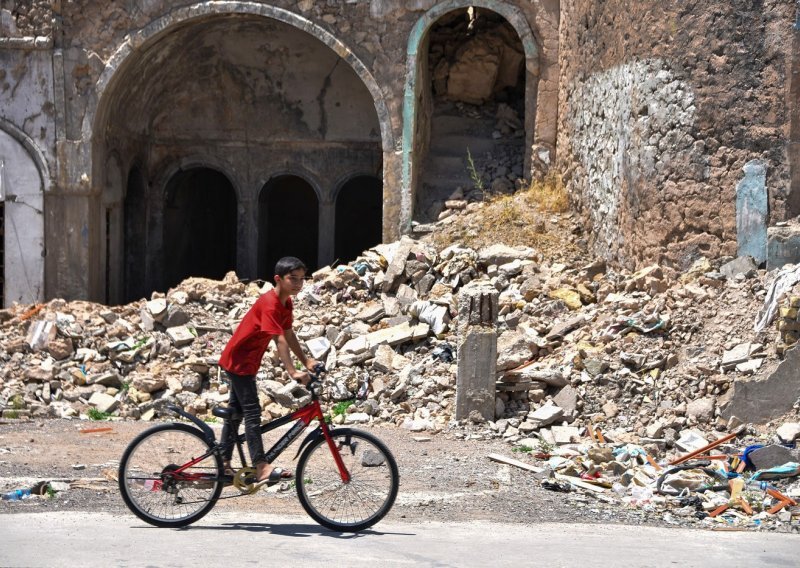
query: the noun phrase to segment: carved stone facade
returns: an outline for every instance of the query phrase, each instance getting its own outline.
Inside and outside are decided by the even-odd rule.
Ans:
[[[397,238],[427,209],[441,202],[443,188],[423,174],[446,160],[463,169],[468,149],[491,145],[491,139],[470,139],[458,113],[445,115],[437,95],[450,99],[446,110],[502,112],[506,151],[519,152],[490,170],[496,176],[536,175],[555,165],[562,174],[597,252],[628,265],[657,261],[680,268],[701,255],[736,252],[735,190],[744,163],[759,157],[766,165],[772,222],[800,212],[797,102],[798,32],[794,30],[795,6],[787,1],[707,0],[685,3],[566,0],[460,1],[408,0],[148,1],[136,2],[0,0],[0,157],[5,167],[4,304],[57,296],[121,302],[165,288],[189,273],[212,276],[233,268],[242,278],[269,278],[271,261],[293,251],[315,265],[349,259],[359,247]],[[469,79],[473,59],[485,85]]]

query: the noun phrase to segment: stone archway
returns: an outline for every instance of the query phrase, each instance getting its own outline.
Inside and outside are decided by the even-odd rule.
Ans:
[[[84,117],[83,136],[91,139],[93,176],[105,176],[102,165],[110,152],[116,152],[124,163],[141,156],[143,171],[162,173],[165,164],[185,163],[190,157],[202,157],[192,165],[212,164],[229,173],[238,196],[237,261],[235,268],[241,278],[256,278],[262,271],[256,236],[260,227],[254,213],[258,208],[260,187],[280,171],[308,171],[326,188],[355,171],[374,171],[385,177],[387,158],[397,164],[389,115],[380,90],[367,68],[337,39],[317,25],[289,11],[253,2],[203,2],[187,8],[178,8],[135,33],[119,47],[95,86],[100,103]],[[159,286],[161,265],[155,266],[147,259],[161,249],[161,193],[163,186],[157,174],[145,195],[145,294]],[[396,212],[382,219],[383,230],[391,235],[397,233]],[[398,192],[383,191],[386,203],[399,202]],[[326,224],[322,238],[333,242],[333,226]],[[126,249],[139,246],[126,241]]]
[[[222,279],[227,272],[234,269],[236,264],[236,245],[237,211],[236,196],[233,186],[225,175],[213,169],[200,167],[176,172],[167,184],[164,196],[163,221],[163,289],[174,286],[189,276],[195,276]]]
[[[44,296],[44,225],[43,198],[44,180],[49,179],[42,156],[26,135],[10,124],[0,120],[0,193],[3,197],[2,210],[3,221],[2,248],[2,307],[10,306],[13,302],[32,303],[41,301]]]
[[[381,242],[381,231],[380,220],[382,216],[381,180],[373,176],[362,175],[354,177],[344,183],[337,193],[335,207],[335,231],[334,256],[342,263],[352,261],[365,250],[376,245]]]
[[[407,51],[408,68],[405,88],[403,113],[402,198],[401,215],[404,223],[409,227],[419,193],[421,181],[421,168],[429,151],[432,114],[432,98],[429,87],[432,83],[432,70],[428,68],[428,60],[431,30],[442,17],[454,12],[470,10],[488,11],[497,15],[507,22],[519,40],[525,58],[524,158],[523,173],[527,178],[532,162],[531,148],[537,138],[536,129],[538,110],[537,106],[540,62],[540,49],[528,22],[518,7],[501,2],[488,1],[466,2],[462,0],[448,0],[435,5],[419,19],[410,34]],[[545,141],[554,147],[555,139],[553,134]],[[555,108],[547,110],[555,113]]]
[[[292,175],[280,175],[270,180],[260,191],[258,210],[258,278],[273,282],[274,268],[277,261],[284,256],[294,256],[301,259],[312,272],[318,265],[319,217],[319,202],[317,194],[312,185],[300,176]]]

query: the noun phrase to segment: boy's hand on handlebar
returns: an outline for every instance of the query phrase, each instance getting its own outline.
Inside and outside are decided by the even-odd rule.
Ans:
[[[307,385],[311,378],[308,372],[304,371],[299,371],[295,370],[290,374],[291,378],[297,381],[303,385]]]

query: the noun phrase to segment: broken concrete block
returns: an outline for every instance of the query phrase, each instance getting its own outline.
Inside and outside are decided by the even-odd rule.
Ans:
[[[167,313],[167,300],[164,298],[158,298],[153,300],[146,302],[145,307],[155,321],[160,322],[163,320]]]
[[[307,341],[306,340],[306,345],[314,359],[321,360],[327,355],[331,348],[331,342],[325,337],[318,337]]]
[[[749,423],[760,423],[783,415],[791,409],[796,401],[800,396],[800,383],[797,379],[797,370],[800,365],[800,349],[795,348],[787,351],[785,358],[778,366],[772,374],[765,378],[753,379],[743,379],[735,381],[726,402],[722,403],[721,410],[722,416],[727,419],[734,415],[744,422]]]
[[[727,279],[731,280],[738,274],[744,274],[746,275],[754,273],[757,268],[757,266],[752,257],[748,256],[741,256],[721,266],[720,271]]]
[[[397,289],[404,274],[406,262],[413,246],[415,241],[404,235],[398,243],[391,261],[386,271],[382,288],[384,292],[392,292]]]
[[[95,407],[99,411],[105,413],[113,412],[119,404],[119,401],[113,397],[104,393],[96,392],[92,394],[89,400],[89,405]]]
[[[691,401],[687,405],[686,415],[695,419],[699,422],[709,422],[714,418],[715,400],[711,398],[703,398]]]
[[[562,445],[579,442],[580,440],[580,429],[572,426],[551,426],[550,430],[553,436],[554,441],[556,445]]]
[[[385,311],[383,305],[377,302],[372,302],[366,305],[356,316],[356,319],[364,321],[371,324],[376,322],[385,316]]]
[[[796,264],[800,263],[800,225],[790,225],[778,227],[769,227],[767,232],[768,236],[767,249],[767,261],[766,266],[767,270],[771,270],[782,267],[787,264]]]
[[[186,326],[178,326],[167,329],[166,333],[172,343],[176,347],[180,347],[191,344],[194,340],[195,336]]]
[[[743,343],[736,346],[732,349],[724,352],[720,366],[723,370],[727,370],[733,368],[737,365],[745,362],[750,359],[751,349],[751,343]]]
[[[162,324],[167,328],[183,326],[189,323],[190,319],[189,315],[177,304],[170,304],[167,309],[166,315],[162,318]]]
[[[547,404],[528,414],[528,418],[537,422],[540,427],[549,425],[562,417],[564,413],[563,409],[557,406],[549,404]]]
[[[379,372],[388,373],[393,369],[393,362],[395,355],[394,350],[389,345],[383,344],[378,346],[375,352],[375,357],[372,363],[372,368]]]
[[[26,338],[27,343],[33,351],[39,351],[47,348],[49,342],[56,338],[57,330],[55,322],[51,321],[36,320],[30,324]]]
[[[785,423],[776,430],[776,433],[783,443],[791,443],[800,437],[800,423]]]
[[[796,458],[790,449],[779,445],[770,445],[751,451],[748,455],[750,460],[757,470],[773,468],[791,462],[795,461]]]
[[[341,354],[356,353],[362,353],[368,350],[369,344],[367,340],[367,336],[363,335],[351,339],[344,343],[339,350]]]
[[[564,413],[564,419],[571,422],[575,418],[577,411],[578,395],[578,391],[569,385],[565,385],[553,399],[555,405],[563,409]]]

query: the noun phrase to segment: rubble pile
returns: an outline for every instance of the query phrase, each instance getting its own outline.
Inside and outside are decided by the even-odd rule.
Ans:
[[[328,411],[334,424],[386,423],[415,431],[446,431],[457,438],[503,438],[517,450],[543,456],[554,475],[603,485],[633,504],[645,502],[674,509],[675,498],[689,499],[677,514],[689,515],[689,508],[709,515],[722,506],[723,493],[696,496],[697,488],[737,469],[742,454],[705,455],[710,464],[674,471],[678,484],[660,479],[671,458],[743,426],[740,417],[722,415],[735,379],[767,373],[779,364],[794,324],[800,274],[758,271],[750,259],[701,259],[681,275],[654,265],[633,273],[615,270],[602,261],[549,261],[531,247],[497,244],[476,248],[455,244],[439,249],[432,238],[402,240],[374,247],[349,264],[318,269],[295,301],[295,332],[310,354],[327,365]],[[213,408],[228,401],[227,387],[217,361],[236,324],[270,284],[244,283],[231,272],[221,281],[192,277],[167,292],[118,307],[57,299],[37,306],[17,306],[0,311],[0,408],[3,418],[44,417],[151,419],[170,415],[163,409],[168,402],[211,421]],[[471,412],[467,420],[455,420],[458,345],[466,315],[459,313],[459,291],[472,282],[498,290],[495,420]],[[257,377],[265,419],[281,416],[304,402],[310,394],[283,371],[273,347]],[[749,508],[732,506],[722,518],[744,514],[749,519],[782,503],[792,513],[796,484],[776,497],[766,493],[760,506],[747,496]],[[771,446],[772,424],[746,430],[754,443]],[[481,213],[481,203],[454,211],[462,223]],[[796,456],[779,464],[785,477],[796,476]],[[797,435],[779,431],[781,443],[794,446]],[[736,481],[727,500],[739,503],[740,489]],[[781,429],[790,430],[797,420],[788,415]],[[777,290],[774,283],[787,274],[795,275]],[[678,496],[660,489],[672,486]],[[558,476],[549,486],[560,488]]]
[[[350,422],[391,422],[415,430],[442,430],[451,423],[456,378],[457,296],[461,286],[482,278],[499,290],[497,420],[475,425],[475,433],[504,437],[512,443],[535,434],[548,444],[572,440],[587,421],[602,425],[609,438],[622,442],[661,441],[671,449],[684,427],[725,430],[731,424],[719,416],[719,404],[737,376],[758,372],[765,361],[778,362],[773,342],[766,340],[773,328],[755,335],[748,327],[765,294],[766,273],[753,271],[730,273],[729,262],[702,260],[674,281],[657,265],[632,274],[618,273],[599,261],[577,266],[545,262],[533,248],[495,245],[477,250],[456,245],[438,251],[430,244],[407,238],[373,248],[350,264],[318,270],[296,301],[296,333],[314,357],[326,361],[333,402],[362,398],[334,420]],[[118,307],[57,300],[35,307],[19,306],[2,311],[3,326],[0,394],[3,416],[84,416],[91,409],[121,417],[151,419],[169,401],[203,417],[228,398],[216,361],[230,334],[257,297],[269,287],[242,283],[231,273],[221,282],[192,277],[165,294]],[[305,391],[286,380],[273,350],[259,376],[266,418],[284,413],[299,402]]]

